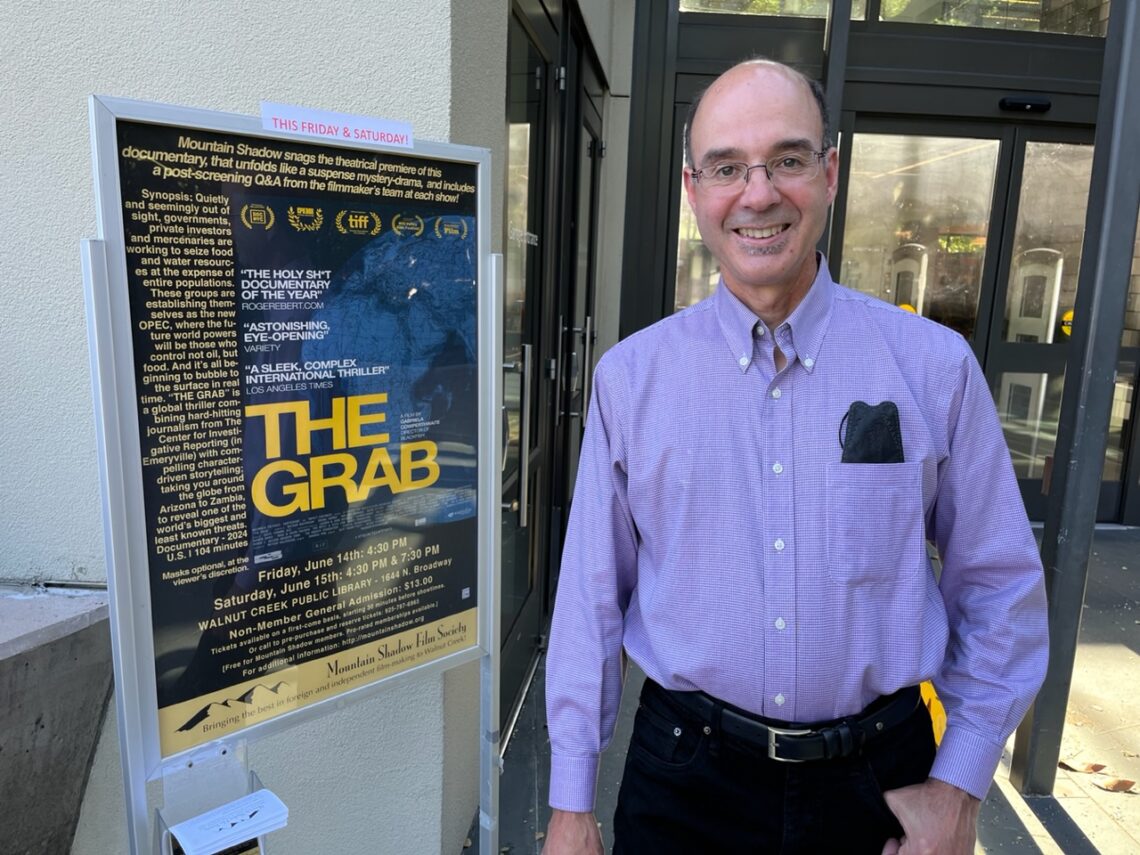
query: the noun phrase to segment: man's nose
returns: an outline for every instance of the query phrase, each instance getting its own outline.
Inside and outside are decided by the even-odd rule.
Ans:
[[[764,165],[756,165],[750,169],[739,200],[742,204],[756,208],[765,208],[778,203],[782,197],[779,191],[771,181]]]

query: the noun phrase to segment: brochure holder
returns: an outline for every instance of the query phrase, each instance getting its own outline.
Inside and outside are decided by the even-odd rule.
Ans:
[[[248,769],[246,743],[242,741],[234,745],[212,745],[163,769],[162,778],[163,807],[155,809],[155,837],[153,851],[161,855],[175,855],[174,840],[170,829],[179,823],[242,797],[264,787],[255,771]],[[258,836],[257,843],[259,855],[266,855],[267,851],[264,836]]]

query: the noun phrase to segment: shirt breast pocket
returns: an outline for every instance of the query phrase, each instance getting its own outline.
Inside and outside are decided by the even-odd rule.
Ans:
[[[888,585],[921,572],[925,566],[925,544],[921,462],[886,464],[831,463],[827,465],[827,520],[828,570],[834,580],[845,584]]]

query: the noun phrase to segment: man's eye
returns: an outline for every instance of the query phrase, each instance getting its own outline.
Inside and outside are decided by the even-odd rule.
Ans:
[[[725,179],[732,179],[739,175],[740,169],[738,165],[729,163],[730,164],[722,164],[714,167],[712,173],[714,178]]]
[[[807,166],[807,157],[799,154],[784,155],[776,160],[775,166],[777,169],[785,171],[796,171],[801,170]]]

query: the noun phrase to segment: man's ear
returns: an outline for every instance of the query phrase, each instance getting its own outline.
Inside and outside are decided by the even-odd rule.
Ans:
[[[689,166],[685,166],[683,170],[683,184],[690,207],[695,209],[694,200],[696,180],[693,176],[692,170]]]
[[[837,194],[839,170],[838,151],[834,146],[829,148],[824,160],[825,175],[827,180],[827,197],[829,205],[833,202]]]

